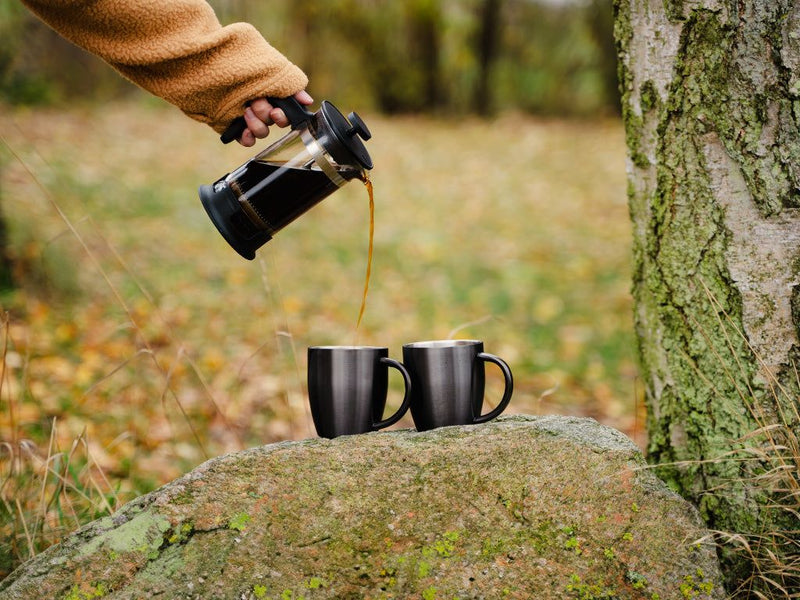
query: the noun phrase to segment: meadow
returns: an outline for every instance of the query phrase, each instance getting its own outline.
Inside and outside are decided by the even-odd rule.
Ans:
[[[515,374],[515,392],[507,413],[589,416],[624,432],[641,445],[645,444],[630,295],[631,234],[626,197],[624,136],[619,120],[556,121],[509,113],[490,120],[362,115],[374,134],[367,145],[374,160],[375,232],[372,275],[364,320],[356,330],[367,261],[369,214],[365,186],[352,182],[277,235],[251,263],[238,256],[219,236],[199,202],[196,190],[246,161],[254,150],[220,144],[215,133],[159,103],[127,102],[65,110],[4,108],[0,117],[0,206],[9,225],[19,287],[2,295],[4,349],[0,385],[0,532],[0,573],[89,520],[188,471],[207,458],[255,445],[315,437],[305,393],[305,351],[310,345],[359,343],[385,346],[398,359],[404,342],[453,337],[483,339],[487,351],[505,357]],[[502,391],[500,373],[488,367],[487,405],[491,407]],[[393,373],[388,410],[400,400],[402,383]],[[413,427],[408,415],[396,427]]]

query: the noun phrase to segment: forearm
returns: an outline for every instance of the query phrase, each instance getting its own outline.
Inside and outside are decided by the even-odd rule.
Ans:
[[[100,57],[136,84],[175,105],[192,118],[210,125],[220,133],[234,117],[241,115],[246,102],[262,96],[286,97],[306,87],[307,80],[302,71],[269,45],[251,25],[239,22],[222,28],[210,6],[202,0],[21,0],[36,14],[60,34],[77,45]]]

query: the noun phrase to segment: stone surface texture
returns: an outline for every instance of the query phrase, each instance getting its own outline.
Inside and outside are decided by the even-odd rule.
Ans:
[[[444,428],[423,433],[407,430],[275,444],[217,457],[160,489],[127,504],[110,517],[93,522],[22,566],[0,584],[1,599],[176,598],[226,599],[407,598],[437,599],[568,598],[724,598],[715,548],[704,541],[706,533],[695,509],[667,488],[647,466],[636,446],[624,435],[587,418],[507,416],[485,425]]]

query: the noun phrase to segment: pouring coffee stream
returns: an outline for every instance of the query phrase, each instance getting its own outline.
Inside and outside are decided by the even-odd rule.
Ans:
[[[366,307],[366,302],[370,281],[374,242],[374,192],[373,185],[368,175],[365,179],[365,185],[367,189],[369,198],[369,234],[368,253],[365,280],[361,303],[356,326],[356,333],[357,335]]]
[[[346,117],[328,101],[322,101],[319,111],[309,112],[294,98],[268,98],[272,105],[282,109],[289,120],[291,131],[241,166],[211,184],[200,186],[199,194],[205,210],[220,233],[233,249],[249,261],[255,259],[255,251],[270,240],[278,232],[349,181],[359,178],[367,187],[370,204],[370,237],[365,286],[357,323],[357,331],[363,316],[371,271],[374,223],[373,189],[367,173],[373,166],[371,158],[363,143],[371,138],[371,133],[361,118],[353,111]],[[233,121],[220,138],[224,144],[239,138],[247,126],[242,116]]]

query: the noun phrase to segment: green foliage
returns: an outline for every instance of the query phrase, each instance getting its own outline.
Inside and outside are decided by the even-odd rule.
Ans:
[[[0,0],[0,100],[13,104],[41,106],[67,102],[101,102],[134,92],[135,87],[100,59],[86,52],[59,36],[29,12],[16,0]]]
[[[75,440],[70,452],[62,452],[51,445],[46,456],[40,456],[34,446],[26,440],[18,440],[15,445],[4,441],[0,450],[0,548],[0,580],[21,563],[61,540],[63,536],[80,525],[110,514],[117,505],[117,489],[111,489],[92,459],[85,438]],[[105,594],[105,587],[73,588],[67,597],[84,599],[99,597]]]
[[[523,110],[541,114],[583,114],[618,112],[610,0],[555,5],[524,0],[415,0],[407,2],[356,0],[271,1],[267,4],[248,0],[234,3],[218,0],[212,2],[223,24],[239,20],[251,21],[268,40],[310,75],[310,91],[318,98],[328,98],[363,109],[375,108],[388,113],[413,112],[440,113],[489,112],[493,107]],[[63,40],[25,11],[17,0],[0,0],[0,98],[17,104],[46,103],[78,99],[101,100],[131,92],[132,87],[105,64]],[[489,21],[484,17],[490,1],[496,6],[497,19]]]
[[[23,45],[23,35],[26,25],[31,18],[21,3],[15,0],[0,0],[0,98],[16,103],[35,103],[42,99],[49,99],[49,91],[42,77],[34,73],[27,73],[19,69],[15,64],[15,60]]]

